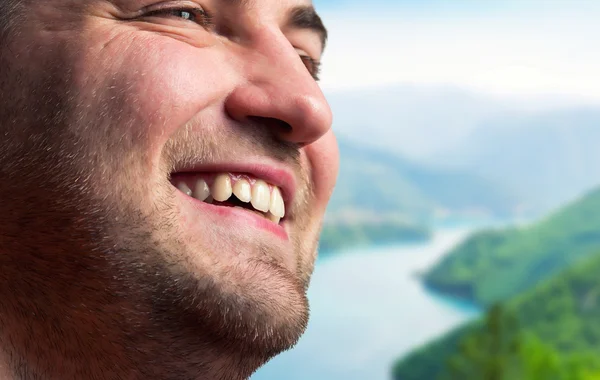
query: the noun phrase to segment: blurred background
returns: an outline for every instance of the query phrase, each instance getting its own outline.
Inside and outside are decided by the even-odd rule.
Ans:
[[[310,290],[311,318],[308,330],[295,348],[275,358],[256,373],[251,380],[435,380],[439,379],[542,380],[600,380],[600,45],[600,1],[594,0],[313,0],[331,34],[323,60],[321,85],[330,102],[341,153],[340,177],[328,211],[321,239],[320,253]]]

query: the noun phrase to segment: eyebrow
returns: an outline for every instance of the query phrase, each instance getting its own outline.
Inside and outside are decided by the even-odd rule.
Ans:
[[[299,7],[292,8],[289,13],[287,25],[293,28],[302,29],[307,29],[312,31],[319,35],[321,39],[322,50],[325,48],[328,36],[328,33],[320,17],[312,6],[297,6]]]
[[[324,50],[327,42],[328,32],[322,21],[321,17],[318,14],[313,6],[296,6],[289,11],[288,19],[286,23],[287,26],[298,29],[308,29],[319,35],[321,40],[322,50]],[[221,0],[224,2],[232,6],[241,7],[247,6],[254,0]]]

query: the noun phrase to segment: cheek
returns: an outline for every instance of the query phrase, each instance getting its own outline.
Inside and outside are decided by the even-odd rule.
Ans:
[[[107,117],[115,122],[111,127],[127,128],[125,132],[135,139],[139,136],[144,136],[151,153],[156,153],[172,135],[202,111],[223,101],[234,81],[231,68],[227,64],[223,52],[209,48],[197,48],[172,38],[150,34],[139,37],[130,32],[119,39],[115,38],[98,53],[87,57],[83,62],[80,86],[86,94],[93,93],[92,97],[100,103],[94,106],[107,110]],[[210,109],[222,109],[222,107],[213,107]]]
[[[311,178],[315,194],[314,204],[319,206],[323,209],[325,208],[333,191],[337,178],[339,167],[339,152],[337,142],[333,131],[331,129],[317,141],[304,148],[307,157],[311,168]]]

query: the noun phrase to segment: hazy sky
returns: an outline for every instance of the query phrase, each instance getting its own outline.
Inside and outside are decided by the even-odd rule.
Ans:
[[[394,83],[431,84],[449,84],[491,93],[527,96],[531,94],[560,94],[580,97],[600,103],[600,0],[495,0],[403,0],[313,0],[330,31],[330,42],[323,60],[322,86],[326,91]]]

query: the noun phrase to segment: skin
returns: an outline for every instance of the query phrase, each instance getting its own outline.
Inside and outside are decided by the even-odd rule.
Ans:
[[[213,12],[213,29],[173,16],[138,17],[143,6],[157,6],[155,0],[27,0],[16,29],[0,49],[0,132],[3,137],[0,153],[0,377],[11,379],[244,379],[274,355],[293,346],[307,326],[308,306],[305,294],[314,265],[319,229],[338,171],[338,152],[331,128],[331,113],[323,94],[299,54],[319,59],[323,47],[321,36],[311,30],[289,26],[288,17],[291,8],[311,5],[304,0],[198,1],[167,1],[160,4],[204,6]],[[189,207],[169,180],[172,172],[186,164],[227,167],[249,163],[287,172],[296,184],[292,202],[286,205],[285,239],[243,217],[233,220],[217,212]]]

